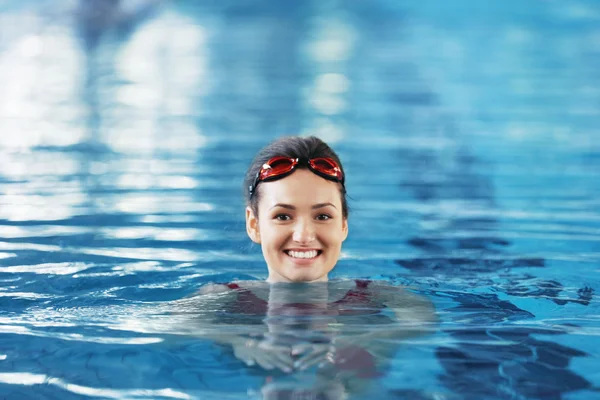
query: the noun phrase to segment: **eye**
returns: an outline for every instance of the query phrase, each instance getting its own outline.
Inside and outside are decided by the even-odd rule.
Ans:
[[[287,214],[276,214],[273,219],[277,220],[278,221],[286,221],[291,220],[291,216]]]
[[[324,221],[328,220],[332,218],[332,216],[328,214],[319,214],[316,218],[317,220]]]

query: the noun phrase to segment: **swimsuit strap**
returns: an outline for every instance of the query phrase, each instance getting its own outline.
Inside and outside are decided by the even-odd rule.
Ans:
[[[345,294],[343,298],[339,300],[332,303],[333,304],[339,304],[352,303],[362,301],[371,301],[370,296],[370,292],[366,291],[371,281],[369,280],[355,280],[356,287],[355,289],[351,289]]]
[[[378,314],[382,309],[387,308],[385,304],[374,299],[368,287],[371,282],[370,280],[355,280],[356,288],[351,289],[339,300],[329,304],[337,309],[338,315],[343,316]]]
[[[357,279],[355,281],[357,288],[364,289],[368,287],[368,286],[371,282],[371,280],[363,280]]]

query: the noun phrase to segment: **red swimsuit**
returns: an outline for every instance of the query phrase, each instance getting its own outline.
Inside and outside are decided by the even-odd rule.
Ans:
[[[371,281],[367,280],[355,280],[356,288],[348,290],[342,299],[329,303],[327,308],[331,312],[327,315],[348,316],[369,315],[378,314],[386,307],[383,303],[375,301],[367,289]],[[236,301],[227,308],[228,313],[251,315],[258,316],[267,314],[268,308],[268,302],[258,297],[248,289],[240,287],[237,283],[229,283],[225,285],[233,290],[237,290],[237,296]],[[310,311],[316,308],[311,304],[303,303],[285,304],[289,308],[294,308],[298,310],[306,309],[306,315],[313,315]]]

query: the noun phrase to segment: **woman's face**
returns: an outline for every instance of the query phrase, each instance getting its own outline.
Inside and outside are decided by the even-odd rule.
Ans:
[[[341,197],[338,184],[318,176],[307,169],[299,169],[281,180],[260,183],[259,218],[255,217],[249,206],[246,210],[246,222],[248,234],[253,241],[261,244],[263,254],[269,270],[268,282],[303,282],[326,281],[329,273],[334,267],[339,257],[342,243],[346,239],[348,232],[347,220],[343,217]]]

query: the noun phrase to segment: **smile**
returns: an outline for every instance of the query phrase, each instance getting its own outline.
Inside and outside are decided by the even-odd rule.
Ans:
[[[289,250],[285,250],[285,253],[289,256],[296,259],[313,259],[320,255],[323,252],[320,250],[301,251]]]

